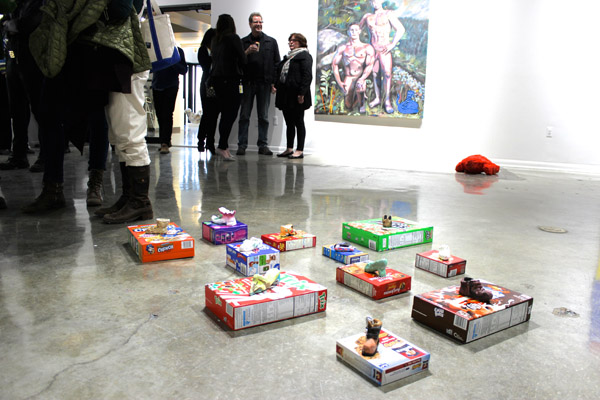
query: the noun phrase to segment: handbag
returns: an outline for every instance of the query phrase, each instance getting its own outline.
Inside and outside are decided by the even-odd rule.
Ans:
[[[161,70],[179,62],[180,58],[169,16],[168,14],[163,14],[155,0],[148,0],[146,5],[148,17],[142,21],[141,26],[142,34],[148,50],[153,72]],[[153,15],[153,10],[157,12],[157,15]]]

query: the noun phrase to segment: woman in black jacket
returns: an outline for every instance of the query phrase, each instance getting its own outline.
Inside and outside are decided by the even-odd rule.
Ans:
[[[232,126],[237,117],[241,99],[241,87],[242,67],[246,62],[246,57],[240,37],[236,33],[235,22],[229,14],[223,14],[218,17],[215,37],[212,41],[212,67],[208,85],[214,88],[216,96],[216,115],[221,114],[221,119],[219,125],[219,131],[220,135],[218,147],[216,150],[217,154],[227,161],[231,161],[235,159],[228,150],[228,141]]]
[[[286,124],[287,149],[276,156],[281,157],[287,157],[291,159],[303,158],[303,154],[306,132],[304,121],[304,111],[312,106],[311,99],[310,85],[312,81],[312,58],[308,51],[306,38],[301,33],[292,33],[288,40],[290,51],[283,59],[278,68],[278,80],[276,86],[276,107],[282,110]],[[297,144],[296,151],[293,151],[294,139],[297,135]]]
[[[205,33],[198,51],[198,60],[202,70],[202,76],[200,84],[200,94],[202,109],[202,115],[198,131],[198,151],[202,152],[206,149],[214,155],[216,151],[214,144],[214,139],[217,123],[218,114],[213,110],[216,107],[214,98],[208,96],[206,90],[206,84],[209,77],[212,64],[212,58],[210,54],[212,40],[216,32],[214,28],[210,28]]]

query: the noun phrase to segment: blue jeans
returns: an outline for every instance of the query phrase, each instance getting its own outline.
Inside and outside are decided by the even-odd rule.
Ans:
[[[269,125],[268,116],[268,112],[270,104],[271,91],[271,87],[270,83],[252,81],[248,82],[244,82],[241,109],[239,117],[238,144],[238,148],[246,148],[248,144],[248,134],[249,122],[254,100],[256,96],[258,120],[259,122],[258,131],[258,139],[257,144],[259,148],[264,147],[268,145],[268,131]]]

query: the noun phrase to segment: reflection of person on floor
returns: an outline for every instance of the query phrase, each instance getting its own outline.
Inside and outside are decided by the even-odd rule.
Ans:
[[[369,107],[375,107],[381,103],[380,94],[380,89],[378,85],[381,74],[383,79],[382,88],[385,92],[385,99],[384,101],[385,111],[390,114],[394,111],[390,100],[390,96],[392,69],[392,51],[404,34],[405,28],[391,10],[384,9],[382,5],[383,0],[370,0],[375,12],[364,15],[360,22],[360,27],[367,25],[371,38],[371,43],[375,50],[375,62],[373,70],[373,80],[375,92],[375,99],[369,103]],[[396,32],[390,42],[390,36],[392,27]]]
[[[361,30],[358,24],[351,24],[348,30],[350,41],[339,48],[332,61],[332,67],[335,79],[345,95],[345,103],[346,111],[350,111],[359,105],[359,113],[365,113],[365,101],[366,79],[371,73],[373,69],[375,51],[371,45],[360,41],[360,34]],[[344,79],[342,80],[338,66],[339,62],[343,62]]]

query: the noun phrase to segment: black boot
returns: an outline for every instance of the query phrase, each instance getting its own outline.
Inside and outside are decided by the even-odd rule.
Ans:
[[[113,223],[121,223],[139,220],[153,219],[154,216],[151,203],[148,196],[149,186],[149,180],[150,166],[143,166],[141,167],[127,167],[131,188],[131,193],[125,205],[118,211],[114,213],[104,215],[103,222],[110,224]]]
[[[63,192],[63,183],[44,182],[42,193],[38,196],[34,202],[21,208],[21,211],[25,213],[35,213],[44,212],[65,207],[66,204]]]
[[[89,172],[89,179],[87,185],[88,187],[86,196],[86,203],[88,207],[93,206],[101,206],[103,199],[103,175],[104,171],[100,169],[91,169]]]
[[[115,213],[125,206],[130,195],[131,191],[131,186],[127,168],[125,162],[121,162],[119,165],[120,167],[122,183],[122,194],[116,203],[115,203],[109,207],[104,207],[99,209],[94,212],[95,216],[104,217],[104,215],[109,214]]]

